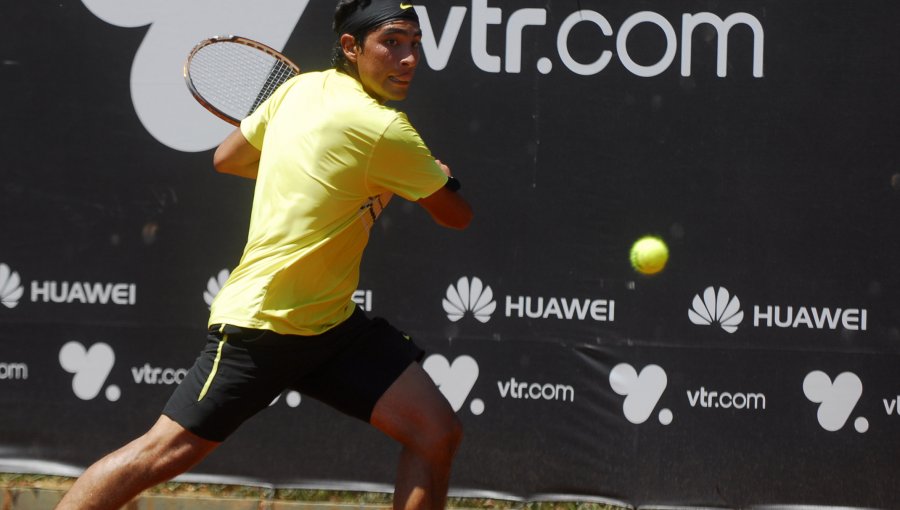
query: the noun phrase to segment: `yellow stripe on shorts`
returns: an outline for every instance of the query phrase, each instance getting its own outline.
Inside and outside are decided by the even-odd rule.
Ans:
[[[221,358],[223,347],[227,340],[228,336],[229,335],[225,334],[219,344],[217,350],[217,354],[210,374],[207,379],[202,390],[198,398],[198,402],[204,398],[208,391],[217,372],[218,366]]]

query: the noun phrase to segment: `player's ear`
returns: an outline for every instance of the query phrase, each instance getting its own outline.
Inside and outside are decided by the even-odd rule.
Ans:
[[[346,59],[350,62],[355,64],[357,61],[359,50],[359,46],[356,42],[355,37],[349,34],[342,34],[340,38],[340,45]]]

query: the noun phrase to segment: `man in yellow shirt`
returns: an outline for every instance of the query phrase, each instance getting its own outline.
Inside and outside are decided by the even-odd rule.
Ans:
[[[208,343],[190,372],[168,402],[159,420],[146,434],[92,465],[75,484],[57,508],[119,508],[141,491],[189,469],[220,445],[239,425],[265,407],[285,389],[292,388],[369,423],[402,444],[395,490],[394,508],[444,508],[452,460],[462,436],[461,425],[450,406],[418,363],[423,353],[412,341],[382,318],[368,318],[350,299],[358,284],[360,262],[373,223],[394,194],[422,206],[440,226],[464,229],[473,216],[469,205],[457,192],[459,186],[446,165],[436,161],[404,114],[383,105],[387,101],[405,99],[418,64],[421,33],[413,6],[393,0],[340,0],[333,25],[340,38],[335,52],[335,70],[303,74],[284,84],[233,132],[216,151],[214,163],[218,171],[257,179],[248,238],[243,257],[211,307]]]

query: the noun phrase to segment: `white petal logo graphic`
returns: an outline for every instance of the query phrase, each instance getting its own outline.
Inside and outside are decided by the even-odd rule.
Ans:
[[[740,307],[740,302],[737,296],[731,296],[728,290],[721,286],[718,290],[711,286],[703,291],[703,298],[699,294],[694,296],[692,307],[688,312],[690,321],[697,325],[709,325],[717,323],[728,333],[734,333],[743,320],[744,314]]]
[[[488,286],[484,286],[483,282],[477,277],[467,278],[462,276],[455,285],[450,285],[447,290],[446,297],[443,301],[443,308],[447,315],[449,320],[456,322],[463,318],[467,312],[471,312],[478,321],[487,324],[496,308],[496,302],[493,298],[493,290]]]
[[[11,309],[16,307],[24,292],[19,274],[11,269],[8,265],[0,262],[0,303],[7,308]]]
[[[623,406],[624,415],[632,424],[642,424],[650,417],[667,386],[667,374],[659,365],[649,365],[643,368],[639,375],[632,365],[625,363],[620,363],[614,367],[610,374],[609,381],[611,388],[618,394],[626,397]],[[670,425],[674,417],[670,409],[662,409],[657,417],[662,425]]]
[[[862,382],[856,374],[849,372],[844,372],[838,375],[833,382],[827,374],[821,371],[813,371],[806,376],[803,383],[803,392],[811,402],[820,404],[817,413],[818,422],[826,431],[835,432],[844,427],[862,395],[863,389]],[[859,416],[854,422],[854,426],[858,433],[865,433],[868,429],[868,419]]]
[[[221,269],[216,276],[210,277],[207,284],[207,288],[203,295],[204,300],[208,307],[210,308],[216,296],[224,285],[230,275],[229,269]]]
[[[128,28],[149,26],[131,67],[131,93],[135,111],[148,132],[160,142],[174,149],[187,152],[202,151],[216,146],[234,128],[211,115],[194,100],[184,83],[182,66],[189,52],[200,40],[216,35],[236,34],[260,41],[277,49],[283,49],[310,0],[193,0],[185,2],[170,0],[82,0],[83,4],[97,17],[111,24]]]
[[[76,396],[83,400],[91,400],[98,395],[115,363],[115,356],[111,347],[104,343],[97,343],[86,349],[81,343],[72,341],[65,344],[59,352],[59,361],[62,368],[73,374],[72,389]],[[106,390],[105,394],[108,400],[115,401],[119,399],[121,395],[120,389],[114,385],[110,385]]]
[[[479,368],[477,362],[471,357],[467,355],[458,356],[451,364],[444,356],[435,354],[428,357],[422,365],[452,407],[454,411],[459,411],[465,402],[479,376]],[[473,399],[470,405],[470,409],[473,414],[480,415],[484,410],[484,402],[479,399]]]

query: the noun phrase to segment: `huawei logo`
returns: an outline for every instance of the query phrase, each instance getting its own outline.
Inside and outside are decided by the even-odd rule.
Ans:
[[[210,277],[207,283],[207,288],[203,294],[204,300],[208,307],[210,308],[216,296],[224,285],[230,275],[229,269],[223,269],[218,272],[216,276]]]
[[[493,291],[489,286],[485,286],[478,277],[467,278],[462,276],[457,282],[455,286],[451,284],[447,289],[446,296],[443,300],[443,308],[447,314],[448,319],[454,322],[461,320],[468,311],[472,313],[476,320],[482,323],[487,323],[496,309],[496,302],[493,298]]]
[[[689,319],[693,324],[706,326],[718,323],[722,329],[729,333],[734,333],[742,322],[744,314],[740,307],[740,302],[737,296],[730,295],[728,290],[720,286],[718,290],[711,286],[705,289],[702,298],[699,294],[694,297],[692,307],[688,312]]]
[[[7,264],[0,263],[0,302],[4,306],[11,309],[16,307],[24,292],[19,274],[11,269]]]

